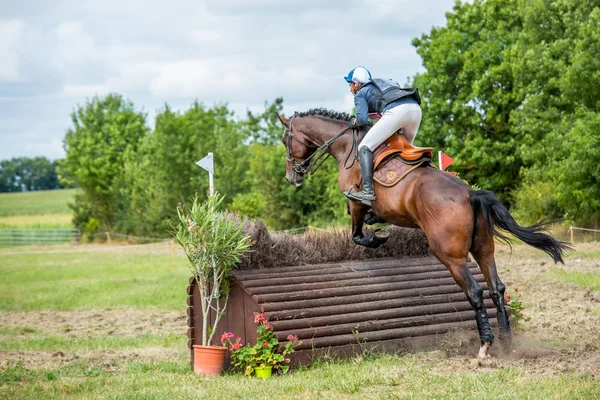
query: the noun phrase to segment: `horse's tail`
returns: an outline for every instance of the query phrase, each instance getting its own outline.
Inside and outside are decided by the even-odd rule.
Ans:
[[[522,227],[517,223],[507,209],[496,197],[493,192],[486,190],[478,190],[476,191],[471,191],[469,195],[475,218],[481,215],[486,222],[487,228],[493,235],[506,243],[510,246],[509,239],[499,230],[509,232],[513,235],[527,244],[543,251],[551,256],[556,263],[559,262],[564,263],[563,257],[563,252],[572,249],[568,244],[557,240],[545,232],[546,221],[527,227]]]

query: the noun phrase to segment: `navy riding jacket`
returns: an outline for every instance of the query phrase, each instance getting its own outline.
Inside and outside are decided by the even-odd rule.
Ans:
[[[365,125],[368,121],[368,113],[376,113],[380,110],[377,109],[377,102],[380,92],[378,88],[373,83],[366,83],[357,92],[354,98],[354,103],[356,107],[356,123],[359,127]],[[418,104],[418,102],[411,97],[406,96],[390,103],[382,110],[382,114],[390,109],[403,104]]]

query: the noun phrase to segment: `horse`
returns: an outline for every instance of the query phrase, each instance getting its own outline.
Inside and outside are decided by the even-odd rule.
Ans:
[[[368,213],[374,213],[379,219],[400,227],[419,228],[424,232],[432,252],[448,269],[456,282],[462,289],[474,310],[480,341],[478,358],[487,358],[494,338],[483,300],[483,290],[468,268],[468,253],[472,255],[484,275],[490,295],[496,308],[501,342],[506,346],[511,343],[512,333],[505,305],[505,287],[498,275],[494,254],[496,237],[510,245],[503,232],[510,233],[525,243],[547,253],[556,263],[563,262],[563,252],[570,249],[566,243],[557,240],[545,232],[546,222],[524,227],[517,223],[506,208],[490,190],[474,190],[465,182],[449,173],[440,170],[428,164],[415,169],[394,186],[386,187],[375,183],[376,200],[369,207],[358,201],[348,201],[352,222],[352,239],[359,245],[376,248],[386,240],[374,235],[367,236],[363,235],[363,224],[366,216],[372,218]],[[352,128],[348,124],[352,116],[323,109],[312,109],[307,112],[295,113],[290,119],[277,115],[284,128],[282,141],[286,148],[286,180],[295,187],[300,187],[306,176],[314,173],[327,157],[332,156],[338,163],[338,185],[344,193],[360,181],[361,172],[357,160],[357,146],[370,127]]]

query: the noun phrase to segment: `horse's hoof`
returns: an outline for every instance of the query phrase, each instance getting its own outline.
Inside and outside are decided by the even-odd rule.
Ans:
[[[382,243],[384,243],[388,240],[390,236],[390,232],[384,229],[377,229],[374,231],[374,235],[376,239]]]
[[[486,359],[490,357],[489,353],[489,349],[492,343],[486,342],[481,345],[477,358],[480,359]]]
[[[386,230],[382,229],[376,229],[374,233],[375,242],[377,243],[377,247],[378,247],[383,244],[388,240],[390,236],[390,232]]]

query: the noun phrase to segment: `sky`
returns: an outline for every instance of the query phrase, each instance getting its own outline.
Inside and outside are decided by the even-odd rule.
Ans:
[[[70,116],[74,108],[94,96],[117,92],[133,102],[136,108],[148,114],[148,125],[153,128],[156,113],[168,103],[173,109],[184,110],[196,100],[208,106],[225,103],[242,117],[246,110],[262,111],[266,102],[283,96],[286,114],[318,107],[350,112],[354,103],[343,78],[354,66],[363,65],[375,76],[394,79],[401,83],[425,69],[410,40],[446,23],[445,13],[451,10],[455,0],[331,0],[216,0],[212,1],[154,0],[104,0],[4,1],[0,1],[0,158],[45,156],[51,160],[64,157],[62,143],[65,133],[72,125]]]

